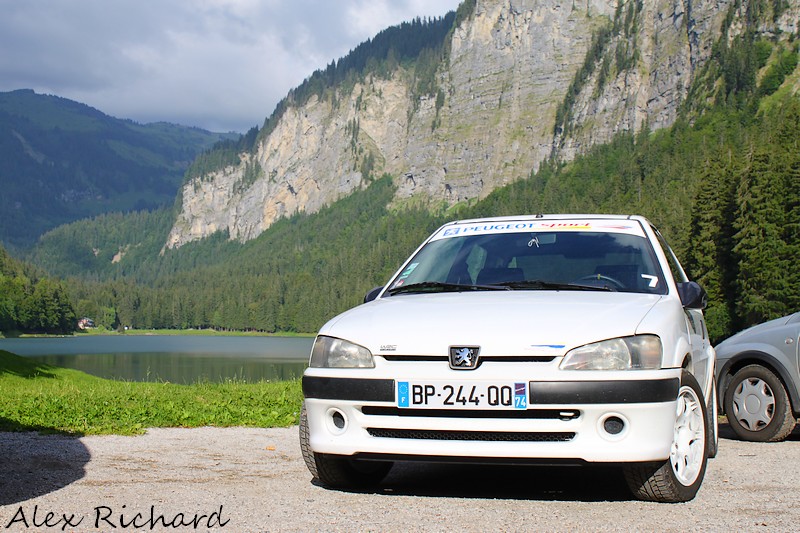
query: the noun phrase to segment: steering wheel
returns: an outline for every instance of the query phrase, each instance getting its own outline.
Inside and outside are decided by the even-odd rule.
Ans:
[[[616,279],[606,275],[600,274],[594,274],[580,277],[572,283],[580,283],[604,281],[614,286],[610,288],[619,289],[624,289],[626,286],[620,281]]]

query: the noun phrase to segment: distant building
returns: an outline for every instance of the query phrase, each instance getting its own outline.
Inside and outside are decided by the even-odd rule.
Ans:
[[[84,330],[95,327],[95,323],[92,319],[87,317],[82,317],[84,318],[79,319],[77,324],[79,329]]]

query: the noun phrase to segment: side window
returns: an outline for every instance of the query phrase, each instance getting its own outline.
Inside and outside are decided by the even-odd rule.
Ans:
[[[658,239],[661,246],[667,258],[670,270],[674,280],[677,283],[686,282],[688,279],[680,264],[671,248],[659,231],[655,228],[651,226]]]

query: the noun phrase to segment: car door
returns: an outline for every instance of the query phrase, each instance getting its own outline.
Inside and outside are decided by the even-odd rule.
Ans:
[[[777,343],[783,342],[785,352],[789,358],[795,364],[789,370],[792,375],[792,378],[797,395],[800,395],[800,311],[790,317],[783,331],[784,335],[777,338]]]
[[[710,342],[703,312],[701,309],[684,308],[684,314],[686,322],[686,328],[690,337],[692,364],[692,372],[703,387],[706,394],[710,394],[711,379],[715,369],[715,357],[713,348]],[[676,283],[686,283],[688,279],[674,252],[661,234],[654,228],[656,234],[667,258],[673,278]]]

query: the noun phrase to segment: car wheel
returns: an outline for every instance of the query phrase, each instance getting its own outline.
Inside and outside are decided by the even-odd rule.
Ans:
[[[792,412],[787,392],[782,382],[772,371],[760,365],[754,364],[742,368],[734,375],[726,390],[724,398],[724,407],[731,429],[743,440],[759,442],[775,442],[783,440],[792,432],[796,422]]]
[[[373,487],[383,480],[391,468],[393,463],[384,461],[369,461],[357,460],[344,457],[321,454],[313,452],[310,446],[309,432],[306,408],[303,404],[300,417],[299,433],[301,450],[304,461],[313,478],[325,485],[332,488],[355,489],[364,489]]]
[[[642,500],[662,502],[683,502],[693,500],[703,480],[707,463],[707,442],[708,424],[706,407],[701,389],[695,378],[688,371],[683,370],[678,396],[673,438],[669,457],[665,462],[625,465],[624,470],[625,478],[634,496]]]
[[[712,379],[712,392],[711,397],[707,405],[706,411],[708,415],[708,429],[707,433],[708,439],[708,458],[714,458],[717,456],[719,444],[718,423],[719,412],[718,409],[718,398],[716,378]]]

